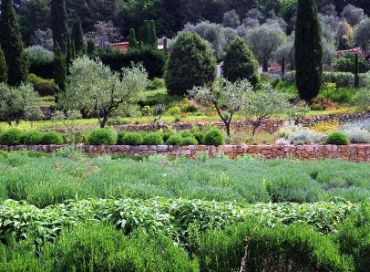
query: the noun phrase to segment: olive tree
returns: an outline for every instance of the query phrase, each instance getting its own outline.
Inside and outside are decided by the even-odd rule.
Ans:
[[[231,127],[233,118],[241,109],[246,101],[248,94],[253,93],[253,88],[251,84],[246,80],[238,81],[233,83],[223,79],[218,79],[212,86],[196,87],[189,91],[189,96],[194,98],[199,103],[207,107],[214,107],[217,113],[225,126],[227,135],[230,136],[231,134]]]
[[[63,95],[60,102],[64,109],[86,110],[87,109],[94,112],[97,116],[99,121],[100,127],[104,128],[107,122],[114,112],[118,110],[125,111],[130,108],[132,103],[136,102],[142,93],[146,88],[148,84],[148,74],[141,65],[135,65],[129,68],[124,68],[121,74],[114,72],[108,67],[103,65],[101,61],[95,61],[85,56],[75,60],[70,68],[70,75],[68,79],[69,82]]]
[[[274,91],[270,85],[264,85],[262,89],[255,92],[249,93],[246,98],[241,109],[241,114],[246,117],[246,122],[252,124],[252,133],[254,136],[258,128],[262,125],[264,121],[269,119],[273,117],[276,117],[287,112],[291,106],[289,101],[290,97],[288,94],[280,92]]]
[[[364,51],[369,52],[370,52],[370,18],[367,18],[359,23],[355,30],[355,39],[356,45],[360,46]]]
[[[250,47],[263,67],[263,71],[266,72],[268,71],[268,65],[271,58],[278,47],[285,43],[287,38],[285,33],[278,24],[263,24],[252,29],[246,33],[246,39]]]
[[[4,83],[0,83],[0,120],[12,125],[13,120],[18,123],[21,119],[35,119],[37,113],[40,117],[41,115],[40,111],[32,107],[38,98],[38,95],[31,84],[22,84],[18,87],[12,87]]]

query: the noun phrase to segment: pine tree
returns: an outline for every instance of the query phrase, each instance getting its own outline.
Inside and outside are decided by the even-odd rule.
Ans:
[[[301,98],[309,102],[318,95],[321,86],[322,74],[323,51],[322,46],[321,31],[318,16],[318,9],[315,0],[298,0],[298,9],[296,25],[295,46],[296,74],[296,81],[298,90]]]
[[[13,6],[13,0],[2,0],[1,5],[0,32],[0,44],[4,53],[7,67],[8,67],[8,83],[13,86],[21,84],[22,81],[26,80],[28,72],[28,68],[26,55],[24,51],[24,48],[15,13]]]
[[[52,24],[53,38],[54,42],[58,44],[62,52],[65,54],[67,50],[68,35],[67,18],[66,7],[65,0],[51,0],[51,10]]]
[[[58,86],[60,92],[65,90],[66,74],[67,74],[66,61],[65,57],[61,50],[58,43],[56,41],[54,48],[54,59],[53,63],[54,69],[54,81],[57,86]]]
[[[75,21],[73,25],[72,32],[72,39],[74,43],[75,47],[75,50],[78,55],[83,55],[85,52],[85,45],[83,37],[83,32],[81,24],[81,21],[79,17],[76,17]]]
[[[129,34],[129,49],[137,49],[138,47],[138,42],[136,36],[135,30],[132,28],[131,27]]]
[[[238,80],[247,79],[255,88],[259,81],[258,67],[258,63],[255,57],[249,48],[244,40],[240,38],[235,38],[227,45],[223,68],[224,72],[224,76],[228,81],[234,82]]]
[[[8,78],[7,75],[8,70],[6,62],[4,53],[1,48],[1,45],[0,47],[0,83],[6,83]]]

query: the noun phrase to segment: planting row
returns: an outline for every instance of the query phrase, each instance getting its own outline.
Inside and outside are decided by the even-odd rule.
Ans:
[[[129,197],[146,199],[156,197],[198,199],[224,201],[237,201],[241,203],[278,202],[296,202],[300,203],[322,201],[329,201],[335,197],[342,197],[355,203],[369,200],[370,194],[369,163],[357,163],[339,160],[308,161],[284,160],[262,160],[247,155],[231,161],[223,155],[210,159],[206,153],[200,153],[196,159],[176,158],[169,156],[157,156],[128,158],[126,153],[91,158],[71,148],[66,148],[50,154],[32,152],[28,153],[0,153],[0,173],[5,173],[0,176],[0,202],[7,199],[24,200],[39,207],[63,202],[68,199],[107,198],[122,198]]]
[[[180,146],[204,144],[205,145],[220,145],[225,144],[225,136],[218,128],[208,128],[202,132],[201,130],[185,131],[181,133],[176,133],[172,131],[168,130],[157,132],[121,132],[117,134],[116,132],[108,129],[97,129],[92,131],[81,137],[80,142],[74,142],[77,143],[83,142],[92,145],[130,145],[134,146],[141,145],[167,145]],[[10,129],[0,133],[0,145],[47,145],[54,144],[58,145],[63,144],[65,140],[62,134],[55,132],[23,131],[16,129]]]
[[[267,268],[274,267],[280,271],[366,271],[368,263],[369,246],[370,208],[366,206],[353,206],[345,202],[312,204],[308,205],[284,204],[277,205],[269,204],[241,207],[235,204],[199,201],[154,199],[150,200],[120,199],[101,200],[71,202],[42,209],[30,205],[9,200],[0,205],[0,271],[167,271],[236,271],[241,266],[245,266],[247,271],[263,271]]]

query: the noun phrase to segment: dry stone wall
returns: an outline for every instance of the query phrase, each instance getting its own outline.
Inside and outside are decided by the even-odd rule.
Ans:
[[[76,147],[83,152],[97,155],[110,154],[118,154],[122,153],[137,156],[141,155],[145,156],[150,155],[160,154],[176,156],[185,156],[191,158],[195,158],[201,152],[207,152],[210,156],[214,156],[220,153],[223,153],[233,159],[245,155],[253,155],[263,157],[267,159],[288,158],[296,158],[302,160],[318,160],[334,158],[359,162],[370,161],[370,145],[351,145],[345,146],[323,145],[299,145],[295,146],[255,145],[225,145],[216,147],[214,146],[188,146],[180,147],[159,145],[161,146],[101,146],[77,145]],[[5,151],[24,151],[53,152],[66,146],[48,145],[44,145],[26,146],[21,145],[17,146],[0,146],[0,150]]]

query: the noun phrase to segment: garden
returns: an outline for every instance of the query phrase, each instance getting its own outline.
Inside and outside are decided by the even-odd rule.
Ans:
[[[370,266],[370,11],[365,1],[317,0],[229,0],[156,1],[138,0],[83,1],[71,0],[1,0],[0,8],[0,272],[97,271],[167,272],[284,271],[347,272],[368,271]]]

